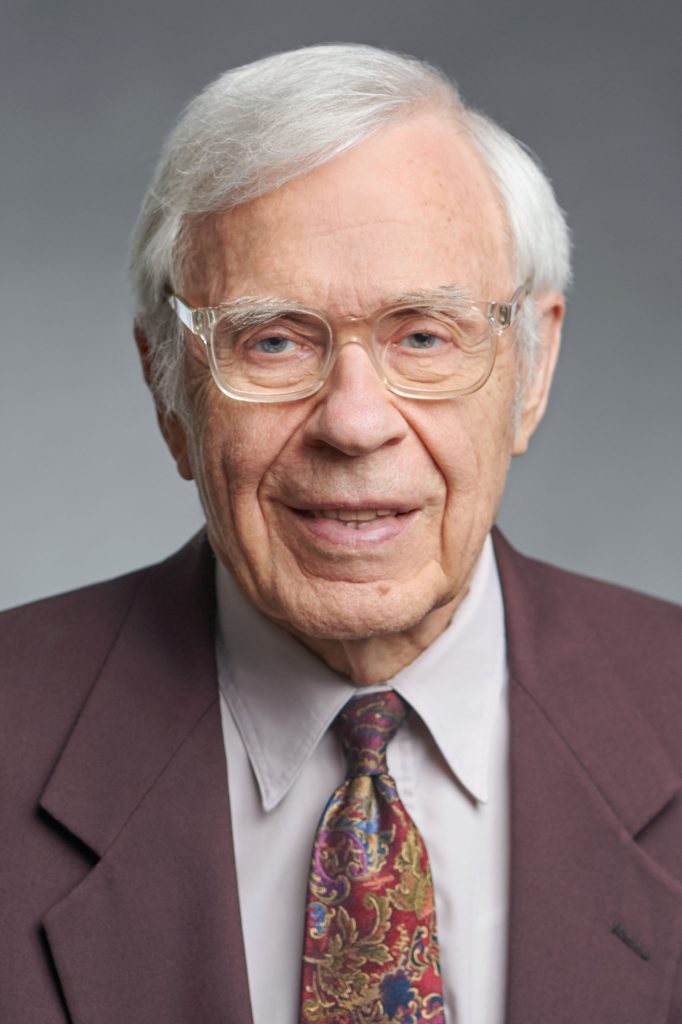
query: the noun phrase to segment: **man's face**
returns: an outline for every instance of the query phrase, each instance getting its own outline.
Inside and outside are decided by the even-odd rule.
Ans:
[[[204,363],[188,355],[186,369],[193,426],[172,444],[182,473],[196,479],[207,517],[210,543],[252,601],[272,618],[304,637],[346,638],[401,634],[418,626],[434,609],[456,604],[464,595],[475,562],[496,514],[515,441],[513,419],[516,371],[511,331],[500,342],[494,370],[486,385],[473,395],[454,400],[422,401],[398,397],[385,389],[362,346],[345,344],[325,386],[312,397],[283,404],[252,404],[228,399],[217,389]],[[193,254],[180,293],[193,306],[213,305],[243,297],[275,297],[327,311],[329,318],[366,315],[403,293],[462,284],[474,299],[508,299],[519,283],[512,278],[505,223],[499,200],[480,161],[455,123],[423,112],[377,135],[340,158],[256,200],[196,224],[190,237]],[[340,521],[338,512],[363,518],[358,525]]]

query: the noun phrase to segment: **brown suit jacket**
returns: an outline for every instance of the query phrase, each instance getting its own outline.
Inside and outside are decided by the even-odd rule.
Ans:
[[[214,658],[212,558],[204,539],[195,539],[179,554],[151,569],[6,613],[0,617],[0,1022],[9,1024],[251,1024],[237,894]],[[498,534],[495,542],[505,601],[510,673],[511,753],[511,919],[510,923],[507,1024],[680,1024],[682,1018],[682,609],[550,568],[517,555]]]

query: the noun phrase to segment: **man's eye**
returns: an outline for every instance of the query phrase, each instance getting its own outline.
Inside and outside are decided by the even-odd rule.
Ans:
[[[430,333],[420,332],[414,332],[401,339],[401,346],[404,348],[421,351],[426,351],[435,349],[445,344],[442,338]]]
[[[296,343],[285,337],[275,335],[260,339],[252,347],[258,352],[270,355],[283,354],[293,352],[298,347]]]

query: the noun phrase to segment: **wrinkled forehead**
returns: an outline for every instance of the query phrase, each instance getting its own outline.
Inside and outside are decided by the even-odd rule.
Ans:
[[[483,298],[513,290],[509,233],[500,197],[463,124],[443,115],[421,114],[377,134],[347,153],[261,197],[224,212],[195,218],[187,227],[182,288],[195,303],[206,305],[247,295],[279,295],[351,316],[381,305],[389,296],[419,289],[458,284]]]

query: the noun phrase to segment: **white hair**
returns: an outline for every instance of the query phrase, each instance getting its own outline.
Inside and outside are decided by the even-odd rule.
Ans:
[[[568,231],[550,183],[531,156],[515,139],[486,116],[465,107],[454,84],[437,69],[414,58],[359,44],[320,45],[273,55],[223,74],[190,103],[166,142],[133,233],[130,264],[138,320],[150,345],[152,388],[164,409],[185,416],[182,331],[165,299],[167,288],[180,290],[183,262],[187,256],[183,230],[190,216],[222,211],[264,194],[340,155],[390,124],[422,108],[442,109],[468,129],[500,194],[507,221],[514,269],[520,282],[530,280],[533,293],[553,289],[564,290],[570,278],[570,247]],[[523,305],[517,335],[528,373],[532,369],[535,338],[533,302]]]

